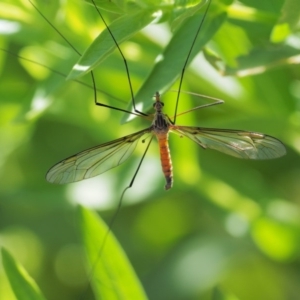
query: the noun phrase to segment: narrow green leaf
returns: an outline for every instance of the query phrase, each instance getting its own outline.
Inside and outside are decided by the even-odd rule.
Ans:
[[[161,59],[156,63],[150,74],[138,92],[135,98],[136,104],[138,105],[138,109],[145,111],[149,110],[153,104],[153,96],[156,91],[163,93],[172,85],[179,76],[182,71],[182,69],[196,32],[203,17],[203,14],[197,14],[190,18],[175,34],[161,55]],[[225,13],[220,13],[206,18],[205,22],[205,26],[202,27],[200,34],[197,39],[195,45],[191,54],[189,62],[196,56],[201,49],[212,37],[227,17]],[[130,116],[126,115],[123,119],[123,122],[128,120]],[[130,103],[129,110],[132,110],[132,103]]]
[[[23,267],[15,261],[13,257],[10,255],[8,251],[3,248],[1,249],[3,265],[13,291],[15,295],[18,300],[45,300],[45,299],[40,290],[34,281]]]
[[[97,299],[134,299],[138,300],[147,299],[144,291],[126,255],[120,245],[111,232],[108,234],[108,229],[105,223],[94,213],[82,207],[79,207],[79,213],[80,227],[83,241],[87,254],[89,263],[92,271],[91,278],[94,291]],[[106,235],[108,236],[104,242],[104,240]]]
[[[192,4],[190,6],[186,5],[186,7],[180,11],[179,12],[179,13],[173,20],[171,24],[171,25],[173,29],[174,30],[182,24],[186,19],[191,17],[193,15],[207,3],[204,1],[200,1],[202,2],[198,3],[195,5],[195,3],[190,3]]]
[[[109,31],[106,28],[94,41],[89,48],[88,48],[69,74],[68,79],[75,79],[85,74],[102,62],[107,56],[115,50],[116,46],[114,41]],[[119,45],[140,30],[153,21],[155,18],[154,10],[149,10],[141,10],[132,14],[121,17],[112,23],[109,27]]]
[[[232,68],[226,65],[223,75],[238,76],[242,77],[262,73],[266,71],[266,70],[289,64],[300,64],[300,53],[299,49],[296,49],[286,45],[279,48],[274,47],[266,50],[265,48],[257,48],[252,50],[248,55],[237,58],[237,62],[238,64],[236,68]]]

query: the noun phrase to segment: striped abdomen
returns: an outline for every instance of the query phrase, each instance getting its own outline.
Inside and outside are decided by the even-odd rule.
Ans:
[[[166,183],[165,188],[167,190],[171,188],[173,183],[173,180],[172,163],[169,149],[168,138],[168,133],[164,133],[166,134],[158,134],[156,135],[158,140],[160,150],[160,154],[162,169],[166,179]]]

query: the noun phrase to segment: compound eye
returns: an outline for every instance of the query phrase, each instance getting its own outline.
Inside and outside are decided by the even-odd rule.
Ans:
[[[155,108],[156,104],[157,103],[153,103],[153,107]]]
[[[160,102],[163,107],[164,105],[164,103],[162,102]]]

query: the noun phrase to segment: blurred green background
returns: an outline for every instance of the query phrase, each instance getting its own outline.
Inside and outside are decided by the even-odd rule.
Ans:
[[[152,144],[132,188],[126,193],[121,210],[113,227],[113,231],[126,252],[150,299],[211,299],[213,287],[218,287],[233,299],[262,299],[266,300],[299,299],[300,212],[299,208],[300,142],[300,57],[299,12],[296,8],[298,0],[244,0],[237,2],[212,0],[214,5],[209,13],[225,11],[227,16],[216,34],[193,61],[184,77],[183,90],[224,99],[225,104],[193,112],[177,119],[178,124],[259,131],[277,137],[286,145],[287,155],[277,160],[261,161],[240,160],[214,151],[205,151],[189,140],[171,135],[170,144],[174,169],[174,187],[166,193],[156,141]],[[140,119],[121,125],[122,113],[94,106],[93,90],[73,81],[66,81],[63,76],[16,56],[25,57],[67,75],[79,57],[47,23],[26,0],[0,0],[0,138],[0,246],[6,247],[25,267],[40,287],[47,299],[80,299],[88,284],[84,253],[80,240],[75,210],[78,203],[97,210],[105,221],[111,220],[122,192],[131,180],[145,147],[141,142],[131,158],[123,165],[95,178],[78,183],[61,186],[46,183],[45,176],[47,170],[60,160],[85,149],[137,131],[150,125],[147,121]],[[192,11],[197,1],[171,2],[138,1],[141,10],[148,6],[164,8],[161,23],[146,28],[122,44],[122,49],[128,61],[134,92],[144,83],[156,59],[178,28],[174,15]],[[104,27],[92,6],[80,1],[37,1],[39,8],[61,33],[82,53]],[[99,102],[126,108],[131,99],[123,61],[116,51],[95,70],[97,88],[110,95],[98,93]],[[205,99],[182,93],[178,112],[206,103]],[[15,299],[3,270],[0,265],[0,299]],[[121,1],[117,1],[119,14],[103,11],[108,22],[131,10]],[[174,111],[176,92],[168,92],[163,97],[168,115]],[[91,84],[90,76],[86,75],[81,81]]]

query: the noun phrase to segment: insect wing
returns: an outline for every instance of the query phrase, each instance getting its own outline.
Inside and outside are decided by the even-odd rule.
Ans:
[[[235,157],[246,159],[257,159],[257,160],[278,158],[286,154],[286,150],[284,146],[280,141],[273,137],[260,133],[238,130],[219,129],[183,126],[173,126],[169,129],[174,132],[187,137],[195,142],[205,149],[207,148],[216,150]]]
[[[46,180],[52,183],[63,184],[79,181],[96,176],[109,170],[121,164],[126,160],[127,160],[134,150],[139,140],[145,133],[149,132],[149,129],[145,129],[135,133],[118,139],[92,148],[88,149],[63,160],[51,168],[46,175]]]

